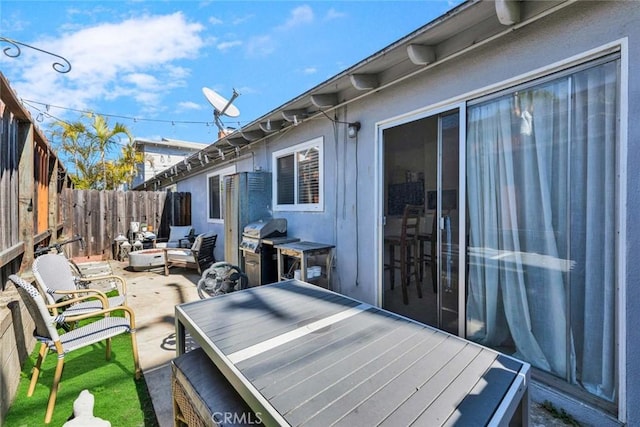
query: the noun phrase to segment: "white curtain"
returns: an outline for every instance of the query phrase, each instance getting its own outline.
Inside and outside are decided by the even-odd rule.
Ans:
[[[467,310],[467,336],[485,345],[509,351],[536,367],[584,387],[592,393],[609,400],[614,400],[614,377],[615,181],[617,62],[609,62],[572,75],[470,107],[468,111],[467,148],[467,187],[469,214],[469,264]]]

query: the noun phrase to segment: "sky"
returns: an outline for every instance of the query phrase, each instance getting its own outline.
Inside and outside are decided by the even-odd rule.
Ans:
[[[46,136],[51,139],[51,122],[55,120],[77,121],[84,111],[107,115],[110,124],[121,123],[128,127],[136,138],[156,140],[166,138],[210,144],[218,138],[212,108],[201,90],[206,86],[228,100],[235,90],[240,94],[233,102],[241,114],[237,117],[221,117],[225,127],[237,128],[257,119],[416,30],[459,4],[459,0],[368,1],[198,1],[162,0],[60,1],[0,0],[0,35],[63,57],[72,64],[69,73],[58,73],[52,67],[60,58],[23,46],[17,58],[0,54],[0,69]],[[10,47],[0,40],[0,50]]]

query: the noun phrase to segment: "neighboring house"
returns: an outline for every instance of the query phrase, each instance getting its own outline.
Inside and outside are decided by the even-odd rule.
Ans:
[[[137,151],[143,153],[144,158],[144,162],[137,165],[138,172],[131,187],[135,187],[150,179],[159,173],[183,161],[188,157],[204,148],[206,144],[176,140],[164,138],[160,141],[137,138],[133,141]]]
[[[288,219],[289,235],[337,246],[332,289],[400,313],[528,361],[534,367],[532,395],[536,401],[549,400],[578,419],[594,425],[640,425],[640,371],[635,360],[640,352],[640,329],[634,327],[640,313],[640,272],[636,248],[640,248],[640,216],[629,214],[640,211],[640,174],[634,171],[640,155],[640,121],[640,8],[636,2],[554,1],[469,1],[204,149],[167,177],[157,176],[147,184],[166,186],[175,178],[178,190],[193,193],[193,222],[197,229],[216,230],[224,240],[223,220],[215,206],[224,203],[223,175],[241,171],[267,170],[273,174],[273,216]],[[416,297],[413,283],[408,304],[397,303],[398,287],[390,291],[384,235],[397,229],[404,204],[419,203],[426,209],[422,225],[429,264],[424,274],[423,298]]]

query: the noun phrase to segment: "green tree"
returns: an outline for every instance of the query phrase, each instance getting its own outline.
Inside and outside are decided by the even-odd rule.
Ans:
[[[127,127],[121,123],[117,123],[110,129],[108,121],[104,116],[92,114],[91,117],[92,120],[89,129],[90,137],[97,146],[99,150],[101,159],[102,181],[102,189],[114,188],[121,183],[112,182],[109,184],[107,180],[107,171],[106,158],[116,144],[120,141],[120,137],[124,135],[128,137],[128,143],[132,145],[133,139]]]
[[[143,153],[136,151],[134,144],[131,142],[122,147],[120,157],[113,161],[107,161],[105,165],[105,170],[108,184],[107,189],[116,189],[121,185],[125,184],[129,189],[138,171],[137,165],[144,161]]]
[[[114,189],[123,184],[131,184],[136,170],[136,163],[142,160],[137,156],[130,131],[124,124],[117,123],[111,128],[107,119],[103,116],[92,114],[85,114],[77,122],[67,122],[59,121],[54,124],[53,136],[60,138],[57,144],[59,153],[68,160],[73,162],[75,169],[71,176],[75,186],[80,189]],[[122,141],[123,136],[127,138],[119,157],[114,160],[107,160],[113,152],[115,146]]]
[[[96,180],[96,174],[97,170],[96,166],[99,159],[98,152],[93,141],[90,137],[85,124],[81,120],[73,122],[56,121],[54,124],[53,136],[58,150],[58,154],[68,161],[72,161],[74,168],[70,175],[75,187],[79,189],[90,189]]]
[[[61,129],[54,132],[54,134],[60,137],[62,150],[71,154],[73,159],[75,170],[78,170],[83,142],[80,141],[81,137],[87,133],[83,123],[79,122],[68,123],[62,121],[58,121],[54,124]]]

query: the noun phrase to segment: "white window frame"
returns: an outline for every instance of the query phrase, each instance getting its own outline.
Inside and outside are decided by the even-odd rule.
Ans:
[[[236,172],[236,167],[235,165],[220,169],[206,175],[207,203],[207,223],[215,223],[224,224],[224,215],[222,207],[225,206],[224,199],[224,194],[225,194],[223,185],[225,176],[233,174]],[[215,176],[219,176],[220,194],[220,203],[221,209],[220,214],[220,218],[212,218],[209,216],[211,200],[210,199],[211,192],[210,189],[210,178]]]
[[[324,137],[321,136],[305,142],[272,153],[272,170],[273,206],[274,211],[324,211]],[[308,149],[313,147],[318,147],[318,170],[319,174],[318,203],[314,203],[302,204],[297,202],[298,198],[298,164],[295,153]],[[294,204],[278,204],[278,189],[277,162],[279,158],[284,157],[290,155],[294,155]]]

